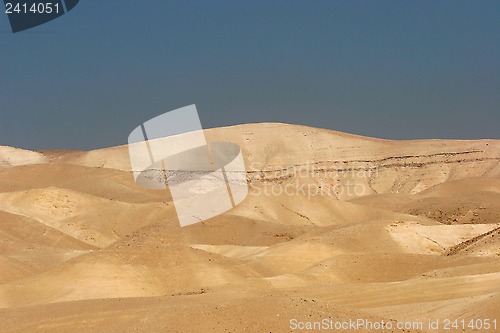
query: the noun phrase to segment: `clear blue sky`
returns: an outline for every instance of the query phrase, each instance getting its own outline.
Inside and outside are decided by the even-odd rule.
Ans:
[[[314,1],[253,1],[81,0],[78,6],[60,18],[25,32],[11,34],[6,14],[0,13],[0,144],[33,149],[65,148],[72,149],[90,149],[124,144],[131,130],[144,121],[170,110],[196,103],[204,128],[244,123],[268,121],[294,123],[389,139],[440,138],[500,138],[500,1]]]

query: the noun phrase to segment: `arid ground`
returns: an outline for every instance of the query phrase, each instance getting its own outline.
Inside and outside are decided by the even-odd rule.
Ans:
[[[316,322],[342,323],[360,319],[373,324],[384,322],[385,328],[313,330],[319,332],[500,332],[500,140],[435,140],[389,141],[294,125],[264,123],[205,130],[207,140],[236,142],[243,151],[250,191],[241,205],[207,221],[180,228],[169,190],[146,190],[136,185],[131,172],[127,145],[91,151],[32,151],[0,146],[0,332],[314,332],[299,327]],[[478,329],[487,320],[497,320],[497,328]],[[471,327],[452,328],[453,320],[458,325],[474,323]],[[450,330],[445,330],[446,320],[450,320]],[[428,327],[438,319],[438,327]]]

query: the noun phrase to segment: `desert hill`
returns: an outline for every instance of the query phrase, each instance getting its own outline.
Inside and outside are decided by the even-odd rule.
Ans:
[[[152,332],[291,332],[290,320],[315,321],[327,318],[342,321],[357,317],[375,321],[409,321],[427,323],[429,318],[454,319],[500,318],[500,140],[436,140],[390,141],[295,125],[269,123],[244,125],[204,130],[208,142],[223,141],[238,143],[244,156],[250,193],[240,205],[207,221],[180,228],[169,190],[148,190],[137,186],[132,176],[127,145],[90,151],[32,151],[0,146],[0,320],[3,332]],[[405,332],[437,332],[425,328],[411,327]],[[395,327],[384,332],[403,332]]]

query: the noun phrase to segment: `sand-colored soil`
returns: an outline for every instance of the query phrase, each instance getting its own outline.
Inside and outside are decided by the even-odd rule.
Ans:
[[[207,221],[180,228],[169,190],[149,190],[138,187],[133,179],[126,145],[91,151],[32,151],[0,146],[0,332],[313,332],[294,328],[292,322],[347,321],[362,318],[372,322],[390,321],[394,327],[379,330],[362,327],[344,332],[454,332],[445,330],[441,321],[439,330],[428,328],[429,320],[497,320],[497,329],[481,330],[468,327],[455,332],[500,332],[500,140],[457,141],[445,140],[389,141],[319,129],[285,124],[256,124],[206,130],[207,140],[236,142],[242,148],[250,189],[249,195],[239,206]],[[423,328],[396,329],[396,322],[423,323]],[[315,330],[335,333],[343,330]]]

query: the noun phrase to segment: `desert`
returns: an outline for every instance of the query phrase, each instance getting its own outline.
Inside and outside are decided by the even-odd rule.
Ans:
[[[126,145],[89,151],[53,150],[36,151],[0,146],[0,323],[2,332],[298,332],[302,331],[359,332],[500,332],[500,140],[384,140],[311,127],[278,123],[258,123],[203,130],[209,142],[223,141],[238,144],[243,154],[250,193],[242,203],[215,218],[180,228],[169,190],[144,189],[135,184]],[[360,326],[349,326],[349,321],[359,321]]]

